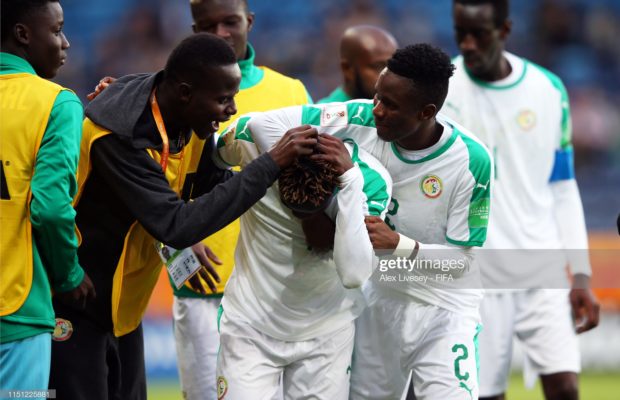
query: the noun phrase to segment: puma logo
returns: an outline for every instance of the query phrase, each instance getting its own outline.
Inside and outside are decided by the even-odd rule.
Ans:
[[[376,205],[382,208],[385,208],[385,204],[386,200],[385,200],[381,202],[376,201],[372,200],[370,202],[371,205]]]
[[[362,106],[358,106],[358,110],[356,114],[357,115],[355,115],[351,117],[351,121],[352,121],[356,118],[360,119],[361,123],[363,124],[365,121],[363,117],[362,116],[362,112],[364,111],[364,107]]]
[[[490,182],[491,181],[486,181],[488,182],[484,185],[483,185],[479,183],[476,184],[475,188],[481,188],[485,190],[487,190],[488,186]]]
[[[466,390],[469,394],[471,399],[473,399],[472,389],[467,386],[463,381],[460,381],[459,384],[460,387]]]
[[[245,124],[242,130],[238,132],[237,133],[237,138],[240,138],[251,139],[251,135],[249,131],[248,133],[248,124]]]

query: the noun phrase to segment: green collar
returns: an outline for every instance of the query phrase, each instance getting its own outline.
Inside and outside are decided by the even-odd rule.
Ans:
[[[420,159],[416,160],[411,160],[406,158],[401,155],[395,142],[395,141],[391,142],[391,146],[394,154],[403,162],[409,164],[417,164],[425,162],[433,159],[443,154],[450,148],[457,138],[458,134],[457,128],[453,126],[450,126],[452,129],[451,137],[440,148],[436,150],[432,153]],[[444,127],[447,125],[443,123]]]
[[[247,57],[243,60],[239,60],[238,62],[242,75],[242,79],[240,85],[240,90],[247,89],[254,86],[260,82],[264,75],[264,70],[259,68],[254,65],[255,56],[255,52],[253,48],[249,42],[247,45]]]
[[[28,61],[20,57],[13,54],[4,52],[0,52],[0,74],[30,73],[36,75],[35,71]]]

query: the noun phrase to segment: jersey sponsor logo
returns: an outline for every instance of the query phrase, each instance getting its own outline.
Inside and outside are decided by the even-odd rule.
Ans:
[[[321,111],[321,126],[326,127],[342,127],[346,126],[348,121],[347,116],[347,110],[346,105],[342,104],[338,104],[336,105],[328,106],[324,107]]]
[[[529,110],[521,110],[517,116],[517,123],[522,130],[527,131],[531,130],[536,124],[536,115],[533,111]]]
[[[420,184],[420,188],[423,194],[427,197],[432,199],[436,198],[440,196],[443,190],[443,185],[441,179],[435,175],[426,175],[422,180]]]
[[[72,323],[68,320],[60,318],[56,318],[55,323],[55,328],[52,337],[53,341],[65,341],[69,339],[72,335],[73,331]]]
[[[228,386],[227,381],[224,376],[218,376],[217,381],[217,395],[218,400],[222,400],[225,396],[227,394]]]
[[[485,228],[488,224],[489,215],[490,207],[490,201],[488,197],[486,198],[482,198],[471,202],[469,211],[468,222],[470,228]]]

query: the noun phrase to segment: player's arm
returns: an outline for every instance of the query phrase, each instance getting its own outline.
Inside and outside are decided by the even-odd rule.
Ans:
[[[380,217],[385,211],[390,199],[391,187],[391,182],[385,182],[379,173],[364,175],[359,165],[354,165],[348,151],[341,140],[329,135],[320,135],[318,148],[321,153],[311,156],[315,159],[328,161],[334,165],[339,174],[340,186],[336,196],[337,208],[333,253],[336,269],[343,285],[347,288],[353,288],[361,286],[370,276],[376,263],[372,246],[364,221],[365,215],[369,212]]]
[[[589,260],[587,234],[582,204],[577,184],[574,175],[573,150],[571,142],[572,131],[568,98],[565,87],[557,79],[556,85],[560,91],[562,99],[562,117],[560,123],[560,143],[555,155],[554,167],[550,179],[550,186],[554,201],[554,209],[555,219],[566,254],[573,279],[572,289],[569,296],[578,333],[587,331],[597,326],[599,322],[599,305],[590,287],[591,268]]]
[[[451,202],[449,206],[446,235],[447,244],[423,243],[415,238],[407,236],[405,232],[392,231],[384,222],[374,218],[367,218],[366,222],[371,240],[375,249],[380,250],[385,254],[413,259],[437,261],[445,260],[450,264],[459,266],[452,274],[455,278],[469,269],[474,259],[473,247],[482,247],[486,238],[490,207],[490,200],[492,181],[491,173],[493,166],[492,160],[486,149],[481,145],[473,144],[470,156],[469,172],[462,175]]]
[[[281,169],[289,165],[300,155],[309,154],[316,143],[316,133],[308,132],[298,132],[285,138],[266,154],[260,156],[246,166],[244,170],[225,182],[216,186],[209,192],[187,203],[181,199],[170,187],[161,170],[161,166],[150,157],[146,151],[136,151],[125,143],[116,135],[108,135],[96,140],[92,147],[91,154],[92,161],[113,192],[128,208],[131,213],[154,238],[175,248],[183,248],[193,245],[236,219],[262,197],[277,178]]]
[[[32,191],[32,200],[30,205],[34,239],[50,279],[53,290],[60,296],[70,300],[85,302],[87,298],[96,296],[92,283],[79,264],[77,253],[78,242],[75,233],[75,211],[72,205],[72,200],[77,191],[76,174],[82,128],[82,106],[76,95],[68,91],[62,91],[58,96],[52,109],[36,160],[35,169],[31,183]]]

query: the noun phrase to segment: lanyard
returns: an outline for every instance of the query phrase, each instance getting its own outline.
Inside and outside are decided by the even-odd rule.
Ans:
[[[162,144],[161,159],[160,164],[164,174],[167,168],[169,153],[169,142],[166,130],[156,98],[156,89],[153,89],[150,100],[151,108],[152,112],[157,128],[162,140]]]

